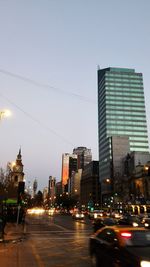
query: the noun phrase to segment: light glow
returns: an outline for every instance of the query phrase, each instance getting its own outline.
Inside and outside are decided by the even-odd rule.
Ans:
[[[132,234],[128,232],[123,232],[122,231],[121,236],[127,238],[131,238]]]
[[[10,110],[2,110],[4,111],[0,111],[0,118],[6,117],[10,117],[12,113],[11,112]]]
[[[138,227],[138,223],[134,222],[133,223],[133,227]]]
[[[143,267],[150,267],[150,261],[141,261],[140,266]]]

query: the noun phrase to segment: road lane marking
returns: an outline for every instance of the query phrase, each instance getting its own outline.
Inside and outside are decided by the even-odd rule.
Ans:
[[[71,232],[67,231],[66,232],[64,231],[41,231],[43,232],[39,231],[35,230],[37,231],[27,232],[27,234],[32,234],[30,235],[34,234],[33,235],[35,234],[39,235],[37,234],[42,235],[48,235],[55,234],[62,235],[60,234],[65,235],[90,235],[94,232],[89,231],[83,232],[69,231]]]
[[[56,239],[60,240],[58,239],[63,240],[63,239],[68,240],[74,240],[85,239],[89,239],[89,236],[70,236],[62,237],[64,236],[60,237],[55,237],[57,236],[53,237],[55,236],[50,236],[49,235],[48,240],[58,240]],[[38,234],[32,234],[32,236],[33,238],[37,236],[39,237],[37,238],[44,239],[45,239],[45,236],[40,236],[40,238]]]
[[[37,251],[34,245],[33,244],[32,242],[31,244],[31,248],[36,261],[38,266],[41,267],[45,267],[45,265],[41,258],[37,252]]]

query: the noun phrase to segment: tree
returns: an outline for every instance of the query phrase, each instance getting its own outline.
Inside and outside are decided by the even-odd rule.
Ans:
[[[35,195],[34,200],[35,201],[33,201],[35,206],[43,206],[43,195],[41,191],[37,191],[39,192]]]

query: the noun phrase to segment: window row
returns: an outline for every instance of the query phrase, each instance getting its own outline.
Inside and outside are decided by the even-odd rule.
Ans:
[[[130,74],[124,74],[126,73],[122,74],[116,73],[112,73],[108,72],[110,73],[106,73],[106,77],[114,77],[114,76],[118,78],[126,78],[124,77],[138,79],[142,79],[142,75],[140,75],[132,74],[134,75]]]
[[[129,96],[131,95],[126,96],[122,95],[122,96],[117,95],[119,94],[114,95],[110,95],[106,94],[106,100],[113,100],[118,101],[119,100],[126,101],[130,101],[135,102],[133,101],[144,103],[144,96],[141,96],[137,98],[138,97]]]
[[[128,101],[124,99],[122,99],[122,101],[117,98],[113,101],[114,100],[109,100],[107,97],[106,102],[106,104],[124,105],[137,106],[141,106],[145,107],[145,106],[144,102],[140,101],[142,102],[136,102],[138,101],[134,102],[132,100],[130,101],[131,100]]]
[[[131,142],[134,141],[141,141],[144,140],[142,141],[148,142],[148,137],[129,137],[129,139]]]
[[[105,84],[105,89],[110,91],[110,90],[114,91],[118,90],[123,91],[128,91],[135,92],[133,91],[139,92],[143,92],[144,90],[143,86],[138,87],[131,85],[133,86],[129,85],[131,86],[127,85],[129,86],[126,85],[126,86],[123,84],[121,84],[121,88],[117,83],[115,86],[110,84],[108,85],[110,86],[106,85]],[[100,88],[99,89],[100,91]]]
[[[108,89],[107,91],[106,89],[106,96],[121,96],[125,97],[123,96],[132,97],[144,98],[144,92],[142,91],[143,92],[139,92],[135,93],[137,92],[127,91],[122,91],[116,90],[113,92]]]
[[[115,109],[117,112],[117,110],[121,110],[122,112],[128,110],[130,111],[130,115],[131,113],[131,111],[141,110],[141,111],[145,111],[145,106],[140,107],[136,106],[132,106],[128,105],[129,106],[125,105],[127,106],[119,105],[121,106],[115,104],[105,103],[107,104],[106,108],[107,112],[109,110],[113,110],[115,113]]]
[[[136,145],[134,146],[146,146],[147,147],[148,146],[148,142],[147,141],[145,142],[146,141],[141,141],[141,142],[137,140],[138,141],[130,141],[130,145],[132,146]]]
[[[138,87],[138,88],[141,87],[139,88],[143,87],[143,86],[142,82],[141,84],[127,83],[123,82],[124,83],[115,82],[117,83],[113,82],[105,82],[105,86],[111,86],[109,85],[116,86],[126,86],[130,87],[131,86],[135,88]]]
[[[130,147],[130,151],[134,151],[141,152],[139,151],[144,152],[149,152],[149,148],[142,148],[144,147],[141,148],[137,147],[139,148],[134,147]]]
[[[109,115],[110,118],[116,118],[117,113],[119,116],[123,116],[123,118],[129,119],[127,118],[132,119],[132,118],[134,119],[133,115],[134,117],[134,115],[137,116],[139,115],[140,118],[140,115],[143,119],[146,118],[145,113],[145,109],[143,112],[143,110],[139,112],[137,110],[137,113],[135,109],[135,111],[130,111],[124,110],[126,111],[121,110],[107,109],[106,111],[106,115],[107,119]],[[126,116],[129,115],[131,116]],[[118,119],[118,116],[117,117]]]
[[[117,135],[122,135],[127,136],[125,135],[129,136],[127,135],[132,136],[142,136],[147,137],[147,131],[139,131],[141,132],[135,131],[137,132],[130,130],[132,131],[127,130],[129,131],[117,130],[107,130],[107,134],[108,136]]]
[[[124,78],[110,77],[106,77],[106,82],[112,81],[113,82],[120,82],[127,83],[142,84],[143,86],[143,80],[141,79],[136,79],[128,78],[122,77]]]
[[[120,124],[127,125],[136,125],[137,127],[137,125],[141,126],[145,126],[146,128],[147,125],[145,121],[144,122],[142,121],[137,121],[131,120],[133,121],[129,120],[131,121],[127,120],[122,120],[124,121],[120,120],[114,120],[116,121],[110,120],[106,120],[106,123],[109,125],[113,124],[117,126],[118,125],[122,125]]]
[[[140,126],[135,127],[137,126],[133,126],[119,125],[107,125],[107,129],[109,130],[110,129],[115,129],[117,132],[117,130],[121,130],[122,129],[126,131],[127,130],[136,131],[134,130],[142,131],[146,131],[147,129],[146,125],[144,128],[144,126],[140,127]]]

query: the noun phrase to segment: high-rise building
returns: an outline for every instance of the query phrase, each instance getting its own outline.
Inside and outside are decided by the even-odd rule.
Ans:
[[[49,204],[51,206],[53,206],[55,204],[56,194],[56,178],[51,176],[49,176],[48,189]]]
[[[72,172],[73,171],[77,171],[77,155],[66,153],[65,152],[62,156],[62,176],[61,180],[62,184],[62,190],[63,192],[67,190],[64,188],[68,185],[68,181],[71,176]]]
[[[100,199],[100,194],[99,175],[99,162],[97,161],[93,161],[86,165],[85,167],[82,174],[81,181],[81,187],[80,189],[81,193],[80,198],[81,204],[85,206],[90,208],[95,207],[97,210],[99,205]]]
[[[84,167],[92,161],[92,156],[91,149],[89,149],[85,147],[78,147],[73,149],[73,154],[76,154],[78,157],[78,169],[84,169]]]
[[[148,138],[146,116],[144,95],[143,80],[142,73],[136,73],[134,69],[118,68],[98,69],[98,120],[99,142],[99,171],[102,193],[105,186],[104,179],[111,178],[112,180],[112,171],[113,167],[112,156],[112,136],[128,137],[129,143],[129,151],[144,152],[149,152]],[[118,140],[119,143],[119,137]]]

